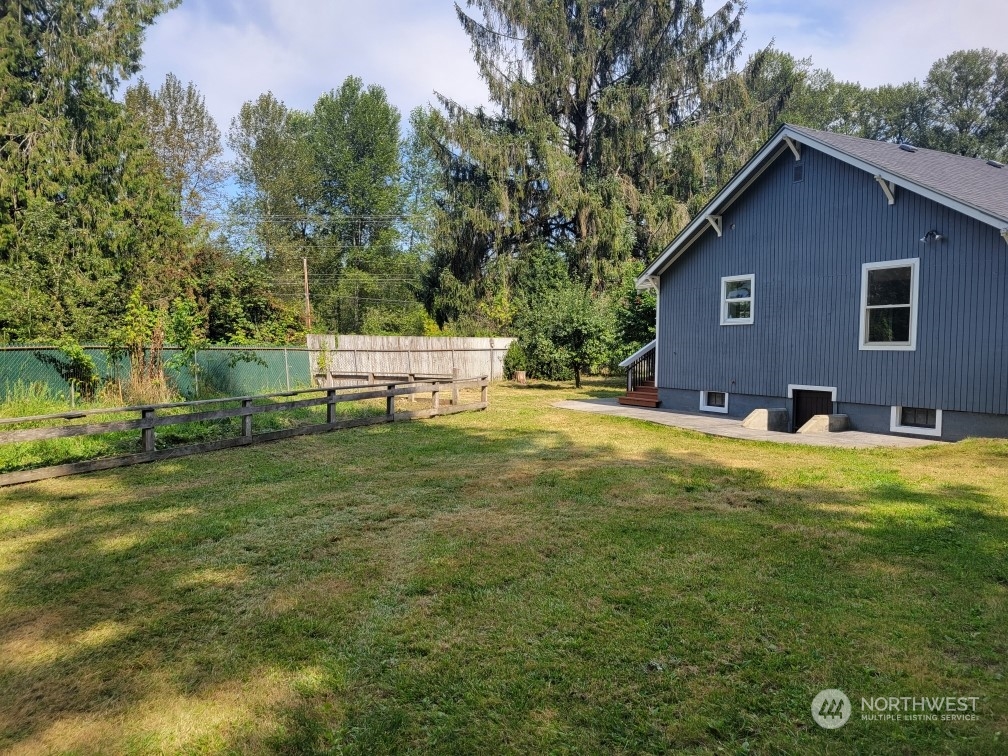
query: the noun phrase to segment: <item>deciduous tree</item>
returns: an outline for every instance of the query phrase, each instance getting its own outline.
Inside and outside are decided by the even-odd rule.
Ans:
[[[174,74],[168,73],[164,82],[157,90],[152,90],[143,78],[126,89],[125,103],[128,113],[139,125],[166,175],[169,185],[178,195],[183,218],[188,224],[205,223],[212,217],[219,214],[222,185],[228,172],[223,158],[220,130],[205,104],[205,100],[192,81],[185,86]]]

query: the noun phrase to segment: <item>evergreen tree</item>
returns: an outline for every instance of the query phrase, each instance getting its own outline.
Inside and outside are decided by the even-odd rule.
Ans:
[[[186,273],[189,249],[174,201],[148,148],[112,97],[119,82],[138,70],[143,32],[158,13],[175,4],[169,0],[12,0],[0,4],[0,294],[0,333],[15,339],[53,338],[66,332],[79,338],[99,339],[123,311],[124,293],[141,281],[151,281],[150,295],[169,302]]]
[[[447,117],[441,124],[439,146],[450,188],[444,236],[462,259],[445,261],[452,273],[473,276],[494,256],[520,254],[528,245],[544,241],[568,259],[572,272],[597,286],[620,280],[624,260],[651,257],[686,222],[689,210],[699,206],[725,174],[736,168],[751,141],[764,133],[773,103],[755,102],[746,87],[746,76],[734,69],[743,39],[739,25],[745,3],[729,0],[708,16],[700,1],[670,3],[657,0],[629,3],[618,0],[468,0],[472,15],[457,6],[458,17],[471,40],[475,58],[496,110],[470,112],[443,96]],[[753,72],[763,65],[759,56],[750,64]]]

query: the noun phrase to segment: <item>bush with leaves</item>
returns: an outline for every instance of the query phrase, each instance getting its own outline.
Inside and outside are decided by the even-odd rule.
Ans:
[[[618,337],[614,343],[614,348],[608,361],[611,368],[615,368],[619,362],[635,352],[655,338],[656,310],[657,301],[655,292],[651,289],[640,291],[636,288],[636,278],[643,270],[643,263],[635,262],[626,267],[622,288],[615,303],[614,314]]]
[[[596,294],[579,283],[571,282],[546,293],[516,318],[519,341],[527,356],[528,369],[534,376],[564,381],[573,375],[576,387],[580,388],[582,375],[593,372],[606,364],[616,338],[615,321],[611,306],[605,297]]]
[[[516,340],[511,343],[505,355],[503,363],[504,375],[513,379],[517,371],[528,371],[528,358],[520,341]]]
[[[62,358],[42,352],[36,352],[34,356],[40,361],[53,367],[72,389],[74,393],[87,402],[93,399],[100,382],[100,378],[94,361],[77,341],[67,335],[57,342],[57,349],[61,352]]]

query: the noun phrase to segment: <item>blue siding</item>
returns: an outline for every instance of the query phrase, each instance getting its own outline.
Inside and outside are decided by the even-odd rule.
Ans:
[[[723,214],[723,237],[709,230],[662,274],[660,301],[659,384],[666,388],[727,391],[731,393],[785,398],[788,384],[836,386],[838,403],[920,406],[975,413],[1008,414],[1008,247],[995,229],[899,187],[892,207],[871,175],[806,146],[803,150],[804,182],[792,182],[793,158],[788,150]],[[864,262],[919,258],[920,291],[916,351],[860,351],[859,346],[861,267]],[[754,325],[720,326],[720,279],[724,276],[755,273]],[[923,244],[918,240],[932,228],[949,238],[941,243]]]

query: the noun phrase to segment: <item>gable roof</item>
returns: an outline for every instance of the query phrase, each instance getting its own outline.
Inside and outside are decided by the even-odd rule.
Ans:
[[[912,191],[996,228],[1008,243],[1008,166],[999,167],[983,160],[922,148],[906,149],[897,144],[866,139],[789,125],[784,126],[762,147],[647,268],[638,279],[638,286],[650,286],[652,277],[660,274],[701,235],[713,226],[708,220],[731,205],[781,153],[791,149],[789,142],[800,151],[801,145],[806,145],[865,171],[877,179]]]

